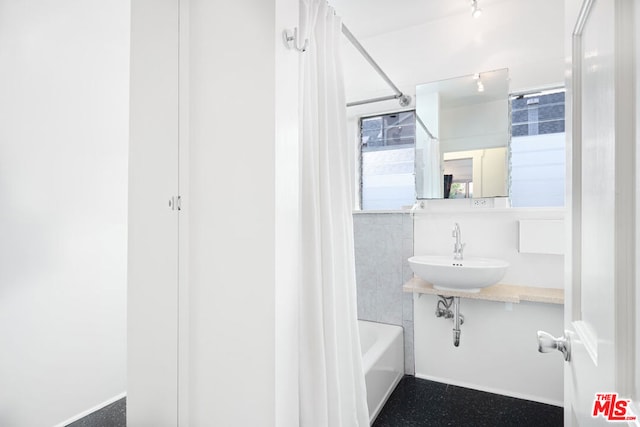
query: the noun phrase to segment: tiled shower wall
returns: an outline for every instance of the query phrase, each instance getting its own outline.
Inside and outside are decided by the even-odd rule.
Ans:
[[[402,293],[402,285],[411,278],[413,274],[407,260],[413,253],[413,221],[409,213],[375,213],[359,212],[354,214],[354,231],[357,287],[358,315],[359,319],[401,326],[404,328],[405,370],[406,374],[414,374],[413,325],[413,305],[412,294]]]

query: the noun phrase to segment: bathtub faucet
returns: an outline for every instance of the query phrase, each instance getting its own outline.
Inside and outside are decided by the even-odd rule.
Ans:
[[[454,260],[463,260],[463,252],[465,244],[461,242],[461,233],[460,228],[457,222],[454,224],[454,228],[452,232],[452,237],[456,238],[455,239],[454,252]]]

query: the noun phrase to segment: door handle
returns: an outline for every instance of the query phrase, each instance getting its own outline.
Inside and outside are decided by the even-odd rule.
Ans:
[[[565,331],[565,335],[557,338],[548,333],[544,331],[537,331],[538,345],[538,351],[542,353],[547,353],[556,350],[560,351],[563,355],[565,361],[570,361],[571,351],[571,345],[569,336]]]
[[[180,211],[181,209],[181,196],[174,196],[170,198],[168,204],[171,209],[175,211],[176,210]]]

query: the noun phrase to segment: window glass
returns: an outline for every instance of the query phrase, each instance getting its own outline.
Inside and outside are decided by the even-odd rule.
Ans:
[[[564,206],[565,164],[565,95],[564,88],[552,91],[542,92],[516,96],[511,99],[512,138],[510,149],[510,199],[512,207],[553,207]]]
[[[405,206],[414,204],[415,198],[414,163],[415,151],[415,111],[408,111],[363,118],[360,120],[361,150],[361,209],[366,210],[398,210]]]

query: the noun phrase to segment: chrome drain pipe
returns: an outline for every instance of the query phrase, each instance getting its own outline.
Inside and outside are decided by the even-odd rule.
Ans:
[[[459,347],[460,338],[461,330],[460,332],[461,319],[461,315],[459,311],[460,297],[454,297],[453,304],[454,325],[453,334],[453,343],[455,347]]]
[[[438,295],[439,300],[437,301],[436,317],[443,317],[446,319],[452,319],[454,323],[453,334],[453,343],[455,347],[459,347],[461,331],[460,327],[464,322],[464,316],[459,312],[460,297],[446,297],[442,295]]]

